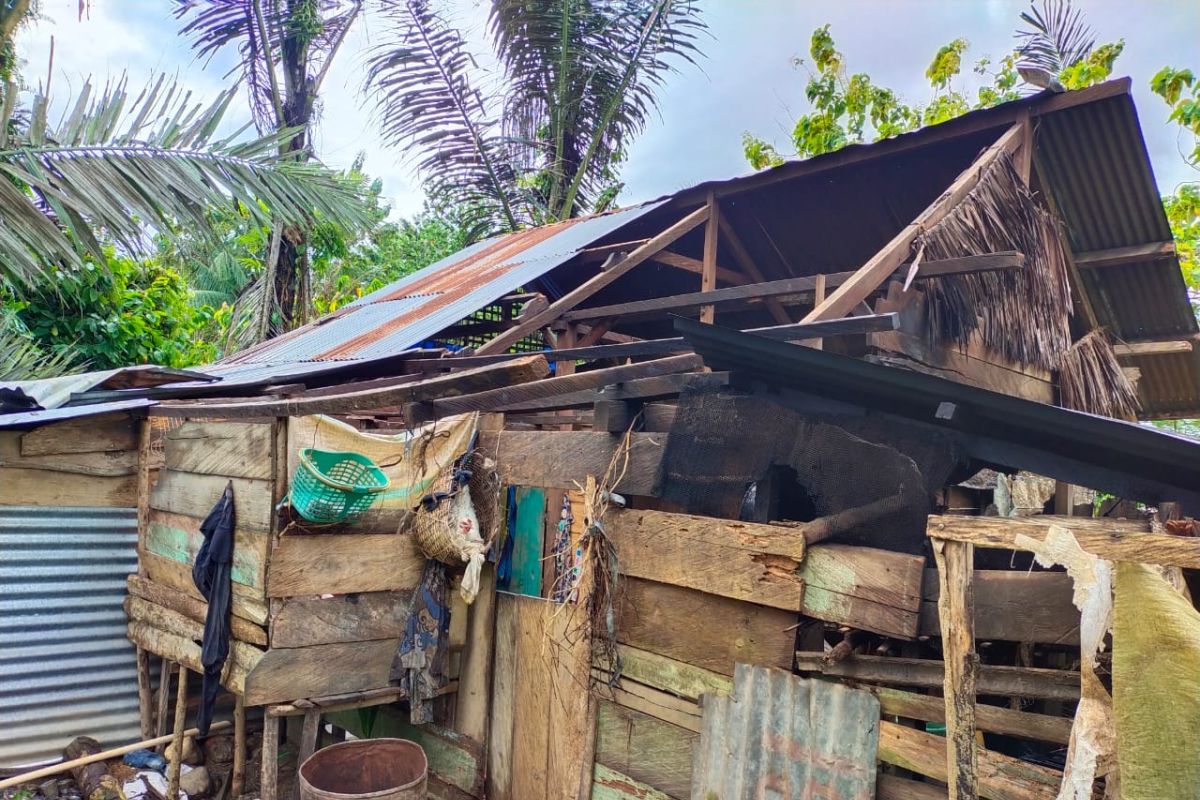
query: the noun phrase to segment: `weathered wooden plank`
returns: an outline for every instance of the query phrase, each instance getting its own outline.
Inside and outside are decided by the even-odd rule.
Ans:
[[[481,572],[479,592],[467,615],[466,641],[460,676],[460,686],[455,705],[455,729],[472,739],[481,742],[487,742],[488,720],[491,706],[490,702],[496,619],[496,570],[493,564],[485,563]]]
[[[945,666],[943,689],[945,700],[948,787],[950,800],[976,800],[979,790],[976,750],[975,696],[979,670],[979,658],[974,645],[974,603],[973,578],[974,547],[968,543],[934,540],[932,544],[939,575],[939,614]]]
[[[593,768],[595,725],[595,699],[587,689],[591,678],[591,639],[586,617],[586,604],[545,605],[541,613],[550,615],[544,624],[546,632],[545,649],[550,653],[548,668],[549,701],[546,722],[548,729],[546,799],[586,797]],[[583,531],[583,509],[576,514],[571,533],[575,542]],[[586,574],[582,577],[579,595],[588,596],[590,583]]]
[[[495,650],[493,674],[491,715],[489,719],[487,797],[499,800],[512,800],[512,767],[514,720],[515,686],[520,677],[517,665],[518,631],[516,606],[519,600],[512,595],[498,595],[495,626]]]
[[[676,696],[622,676],[621,680],[617,685],[600,689],[600,697],[611,700],[624,708],[636,710],[658,719],[697,733],[701,733],[701,708],[697,702],[680,698]],[[608,681],[610,674],[597,671],[596,676],[599,680]]]
[[[410,591],[383,591],[331,597],[294,597],[281,600],[270,621],[270,641],[273,648],[305,647],[322,644],[401,638],[404,633],[411,596]]]
[[[518,487],[516,491],[516,518],[512,533],[513,543],[510,574],[507,589],[516,594],[540,596],[542,582],[544,523],[546,508],[545,492],[542,488]]]
[[[735,662],[790,668],[795,634],[791,628],[797,620],[797,614],[778,609],[734,600],[689,589],[628,577],[617,609],[617,637],[619,642],[725,675],[733,675]]]
[[[24,468],[59,473],[70,473],[99,476],[118,477],[133,474],[137,464],[137,450],[107,450],[77,453],[61,453],[34,455],[23,455],[21,451],[21,438],[24,434],[17,431],[0,431],[0,467]],[[69,480],[48,474],[47,480]]]
[[[127,638],[136,645],[195,671],[203,672],[200,645],[190,638],[157,628],[146,622],[132,619],[127,626]],[[232,647],[227,661],[222,684],[235,693],[242,693],[248,673],[254,669],[262,653],[248,644],[237,642],[246,649]]]
[[[200,528],[202,519],[152,509],[149,513],[144,547],[149,552],[189,566],[195,565],[196,557],[204,541]],[[265,592],[268,539],[266,534],[237,527],[234,532],[233,560],[231,566],[231,581],[257,589],[260,596]]]
[[[670,800],[668,795],[640,781],[596,762],[593,772],[593,781],[590,800]]]
[[[728,694],[732,688],[732,681],[728,676],[652,652],[622,644],[618,646],[622,678],[628,678],[683,698],[696,701],[705,693]]]
[[[943,684],[944,662],[932,660],[855,655],[839,663],[826,664],[823,653],[802,652],[796,652],[796,667],[799,672],[814,672],[836,677],[895,686],[912,686],[926,688],[941,688]],[[980,667],[977,695],[1014,696],[1061,700],[1079,700],[1080,676],[1075,671],[1013,666],[984,665]]]
[[[542,356],[534,355],[518,357],[500,364],[479,367],[415,382],[318,397],[303,397],[280,400],[254,400],[235,402],[204,402],[161,404],[152,410],[152,415],[174,417],[234,418],[290,417],[318,414],[342,414],[401,406],[407,403],[471,393],[501,386],[512,385],[542,378],[549,374],[548,364]]]
[[[678,800],[690,797],[693,747],[699,738],[698,734],[631,709],[624,708],[612,702],[602,700],[598,703],[596,747],[596,762],[638,780]]]
[[[877,773],[876,794],[876,800],[946,800],[948,795],[946,789],[936,784],[925,783],[880,771]]]
[[[145,577],[151,581],[182,593],[200,602],[206,602],[194,585],[190,567],[177,561],[144,551],[139,556],[139,563],[145,570]],[[258,625],[266,625],[268,618],[268,607],[262,591],[239,583],[231,583],[231,596],[232,613]]]
[[[687,354],[573,374],[564,374],[536,382],[496,388],[474,394],[434,400],[405,407],[405,420],[411,424],[474,411],[494,411],[513,405],[591,389],[597,389],[609,384],[660,375],[690,372],[703,366],[703,360],[696,354]]]
[[[1167,355],[1192,352],[1195,344],[1195,338],[1173,339],[1139,341],[1118,343],[1113,345],[1113,353],[1120,358],[1147,356]]]
[[[911,640],[918,635],[921,583],[923,576],[924,557],[848,545],[820,544],[809,548],[799,573],[804,582],[803,613],[815,618]]]
[[[979,767],[979,796],[991,800],[1050,800],[1057,796],[1062,777],[1061,772],[977,747]],[[940,781],[947,782],[946,759],[947,742],[944,737],[885,721],[880,721],[879,759]]]
[[[516,679],[513,704],[512,765],[512,800],[535,800],[547,797],[549,749],[549,727],[547,723],[551,700],[550,671],[549,667],[550,649],[545,637],[546,624],[545,603],[534,598],[512,597],[516,631]]]
[[[407,534],[332,534],[324,535],[280,537],[271,553],[267,576],[267,594],[271,597],[282,597],[325,594],[340,594],[415,589],[419,582],[425,561],[412,536]]]
[[[976,703],[976,723],[978,728],[984,731],[1064,745],[1068,745],[1072,722],[1070,718],[1020,711],[1004,707]],[[945,722],[945,704],[943,698],[918,694],[888,687],[863,685],[864,689],[872,692],[879,699],[882,713],[917,720],[938,723]]]
[[[389,672],[399,639],[321,645],[298,648],[282,648],[269,650],[246,678],[246,703],[253,706],[298,699],[383,688],[389,686]]]
[[[164,469],[159,474],[158,480],[151,492],[150,508],[201,519],[205,518],[220,499],[228,483],[233,482],[236,521],[238,526],[247,530],[266,532],[270,530],[272,508],[271,481],[179,472]]]
[[[78,474],[64,480],[63,473],[39,469],[0,467],[0,504],[60,507],[113,507],[136,508],[136,475],[132,474],[116,477]]]
[[[140,597],[130,595],[125,598],[123,606],[129,621],[144,623],[158,630],[193,641],[203,640],[204,623],[190,618],[183,614]],[[236,665],[235,669],[248,673],[262,656],[264,651],[246,642],[234,639],[230,643],[230,652],[229,659]]]
[[[1074,254],[1075,263],[1082,268],[1097,268],[1135,263],[1170,257],[1175,254],[1176,246],[1174,241],[1168,241],[1089,251]]]
[[[541,486],[547,488],[570,488],[583,483],[587,475],[604,475],[623,437],[598,432],[536,431],[502,431],[480,433],[479,448],[496,456],[500,478],[507,485]],[[662,455],[665,447],[665,436],[635,433],[631,438],[628,467],[624,477],[613,490],[635,495],[655,496],[660,492]]]
[[[1036,572],[997,570],[976,570],[974,578],[975,596],[975,627],[977,640],[997,640],[1072,645],[1079,644],[1080,613],[1072,603],[1073,582],[1065,572]],[[937,606],[938,590],[936,570],[926,570],[920,618],[920,635],[940,636]]]
[[[135,574],[127,577],[127,586],[129,594],[167,608],[202,624],[206,621],[208,603],[191,596]],[[267,632],[260,626],[236,614],[230,614],[231,635],[236,639],[260,646],[266,646],[268,642]]]
[[[935,515],[930,518],[928,533],[932,537],[971,543],[980,547],[1023,550],[1018,538],[1025,535],[1041,543],[1052,526],[1063,527],[1071,531],[1081,548],[1106,560],[1129,561],[1200,569],[1200,539],[1144,532],[1144,523],[1047,516],[1013,518],[952,516]]]
[[[793,611],[801,610],[804,586],[797,573],[805,549],[803,533],[791,528],[656,511],[613,509],[606,516],[606,532],[619,554],[619,568],[624,574]]]
[[[114,413],[65,421],[42,426],[21,434],[20,456],[39,456],[70,453],[76,454],[109,451],[136,451],[138,443],[136,422],[129,414]]]
[[[202,422],[188,421],[165,434],[164,451],[166,467],[175,471],[267,480],[271,480],[271,459],[272,433],[270,424],[229,422]]]

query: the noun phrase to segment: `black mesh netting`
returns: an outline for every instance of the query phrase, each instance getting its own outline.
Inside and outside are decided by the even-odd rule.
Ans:
[[[864,417],[824,418],[790,409],[765,397],[712,389],[684,392],[665,448],[663,499],[692,514],[748,519],[747,506],[764,499],[755,495],[768,491],[774,495],[777,511],[808,514],[799,522],[853,509],[894,497],[899,501],[885,517],[838,534],[834,540],[914,553],[921,552],[933,492],[959,464],[958,453],[945,441],[920,435]]]

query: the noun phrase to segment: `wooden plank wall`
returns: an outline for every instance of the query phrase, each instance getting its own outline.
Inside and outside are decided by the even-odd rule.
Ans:
[[[13,505],[83,507],[136,507],[137,490],[138,424],[129,414],[106,414],[51,424],[27,431],[0,431],[0,505]]]

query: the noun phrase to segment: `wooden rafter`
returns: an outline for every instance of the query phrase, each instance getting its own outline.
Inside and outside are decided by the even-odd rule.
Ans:
[[[1075,254],[1075,261],[1078,266],[1084,268],[1099,268],[1151,261],[1176,255],[1175,241],[1167,241],[1101,250],[1087,251]]]
[[[1176,339],[1152,340],[1120,343],[1113,346],[1114,354],[1119,357],[1152,356],[1192,352],[1194,348],[1195,338],[1179,338]]]
[[[765,277],[748,252],[739,236],[723,214],[719,219],[720,230],[725,239],[730,251],[741,270],[755,282],[761,283],[765,281]],[[772,300],[767,303],[768,310],[778,324],[787,324],[793,321],[791,317],[777,301]]]
[[[975,187],[986,168],[1004,154],[1014,152],[1023,142],[1023,127],[1018,123],[1009,128],[995,143],[988,148],[929,206],[877,253],[849,280],[844,283],[804,318],[803,322],[812,322],[844,316],[869,297],[896,269],[907,257],[913,244],[920,234],[947,216]]]
[[[545,326],[593,295],[706,221],[710,210],[703,205],[619,260],[608,269],[599,273],[553,303],[548,308],[497,336],[480,347],[476,352],[480,355],[501,352],[531,333]]]
[[[703,273],[703,261],[671,251],[664,250],[651,257],[651,261],[659,264],[694,273],[699,275]],[[718,265],[716,269],[716,274],[718,279],[734,285],[740,285],[750,282],[746,276],[734,270]]]

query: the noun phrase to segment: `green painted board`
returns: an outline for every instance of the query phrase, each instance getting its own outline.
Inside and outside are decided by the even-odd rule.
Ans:
[[[512,593],[533,596],[541,596],[545,507],[547,507],[543,488],[516,488],[516,512],[510,577],[508,589]]]
[[[190,566],[195,564],[196,555],[203,542],[203,536],[157,520],[152,520],[148,523],[145,546],[150,553]],[[254,588],[260,588],[264,585],[261,555],[256,548],[240,546],[242,537],[239,532],[235,532],[235,543],[231,568],[231,581]],[[262,544],[265,550],[265,538]]]

